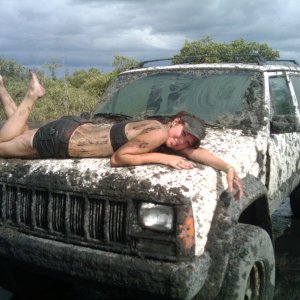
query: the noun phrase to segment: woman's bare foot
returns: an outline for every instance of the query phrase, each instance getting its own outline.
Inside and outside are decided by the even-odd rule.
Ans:
[[[28,94],[33,97],[37,99],[38,99],[44,96],[45,94],[45,90],[44,88],[39,81],[38,77],[36,73],[30,70],[31,78],[32,76],[29,86]]]

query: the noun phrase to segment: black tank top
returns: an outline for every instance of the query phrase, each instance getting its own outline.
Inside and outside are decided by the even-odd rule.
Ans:
[[[116,151],[123,145],[128,142],[128,139],[125,132],[125,126],[129,123],[128,121],[124,121],[113,125],[110,130],[110,138],[112,147],[114,151]]]

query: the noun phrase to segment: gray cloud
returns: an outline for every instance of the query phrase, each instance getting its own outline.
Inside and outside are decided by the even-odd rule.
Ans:
[[[298,36],[300,4],[295,0],[246,0],[204,0],[200,1],[190,0],[167,0],[163,2],[159,0],[54,0],[50,1],[42,0],[38,3],[33,0],[3,0],[1,7],[0,32],[0,58],[14,59],[25,65],[38,65],[46,63],[55,58],[69,68],[86,68],[96,66],[109,71],[114,55],[123,55],[138,59],[146,59],[171,56],[179,52],[185,40],[197,40],[209,35],[217,41],[224,42],[242,38],[248,41],[266,42],[275,49],[280,51],[281,56],[292,55],[296,59],[300,58],[300,40]]]

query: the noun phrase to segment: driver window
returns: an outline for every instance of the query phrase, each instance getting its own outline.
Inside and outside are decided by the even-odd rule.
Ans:
[[[288,84],[285,77],[281,76],[269,77],[269,83],[271,100],[272,116],[271,125],[271,129],[272,133],[278,133],[291,132],[296,130],[297,126],[297,122],[296,120],[292,103],[292,98]]]
[[[300,107],[300,76],[298,75],[290,75],[290,76],[294,89],[298,103],[298,107]]]
[[[292,113],[292,100],[288,85],[284,77],[271,77],[270,80],[270,92],[273,111],[273,115],[288,115]]]

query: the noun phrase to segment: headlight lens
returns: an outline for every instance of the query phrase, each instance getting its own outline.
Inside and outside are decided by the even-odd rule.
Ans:
[[[140,205],[139,212],[139,219],[142,225],[147,228],[160,231],[169,231],[173,229],[174,212],[172,207],[168,206],[155,204],[151,203],[143,203]]]

